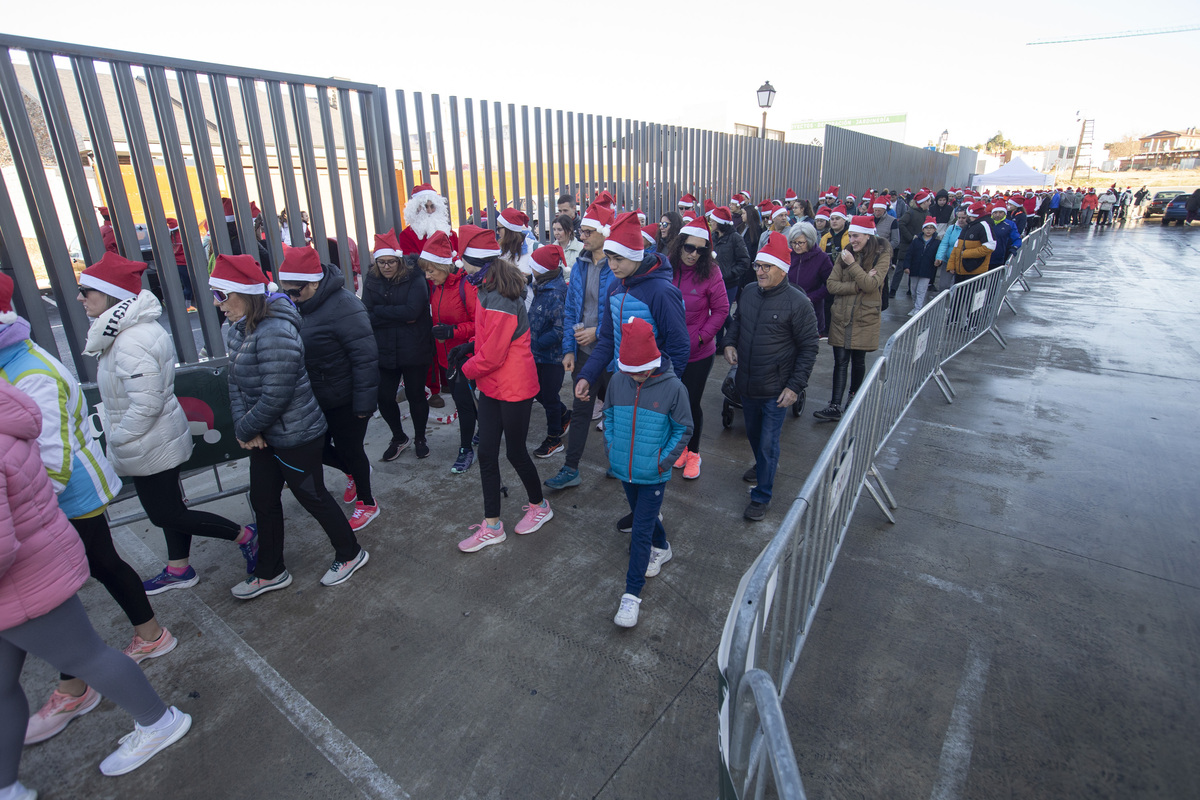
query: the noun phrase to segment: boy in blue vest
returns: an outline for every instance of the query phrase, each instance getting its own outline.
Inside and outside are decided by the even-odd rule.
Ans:
[[[675,375],[668,357],[659,351],[652,326],[642,317],[632,316],[622,325],[617,370],[611,378],[606,397],[604,434],[611,470],[622,483],[632,514],[631,544],[625,591],[613,622],[620,627],[631,628],[637,624],[641,600],[640,593],[647,577],[654,577],[673,555],[660,516],[663,495],[675,461],[690,438],[693,426],[687,390]]]

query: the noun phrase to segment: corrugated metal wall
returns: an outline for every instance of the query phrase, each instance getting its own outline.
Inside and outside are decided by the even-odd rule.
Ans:
[[[822,185],[841,185],[843,197],[847,191],[858,195],[868,189],[898,189],[928,187],[935,190],[944,187],[955,157],[833,126],[825,126]]]
[[[957,158],[951,165],[947,176],[946,185],[957,187],[969,187],[971,176],[975,174],[977,159],[977,151],[969,148],[960,148]]]

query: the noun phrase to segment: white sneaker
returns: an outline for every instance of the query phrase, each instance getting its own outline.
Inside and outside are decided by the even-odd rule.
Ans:
[[[25,786],[19,781],[18,781],[4,789],[0,789],[0,800],[37,800],[38,792]]]
[[[636,626],[638,620],[641,598],[628,593],[624,593],[621,597],[619,610],[614,618],[614,623],[619,626],[625,628],[631,628]]]
[[[645,573],[645,577],[649,578],[657,576],[660,572],[663,565],[672,559],[673,552],[668,542],[668,547],[664,549],[656,548],[652,546],[649,562]]]
[[[100,769],[105,776],[119,776],[135,770],[159,752],[183,737],[191,727],[192,717],[172,706],[168,709],[172,716],[171,723],[161,730],[150,730],[137,725],[134,731],[120,738],[120,747],[101,762]]]
[[[332,586],[341,584],[347,580],[361,567],[366,564],[370,557],[366,550],[360,548],[360,552],[352,559],[348,561],[334,561],[320,581],[323,586]]]

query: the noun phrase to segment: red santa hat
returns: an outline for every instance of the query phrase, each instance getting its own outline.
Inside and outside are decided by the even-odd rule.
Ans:
[[[605,253],[615,254],[635,262],[641,262],[645,257],[644,245],[636,214],[631,212],[626,212],[618,216],[611,226],[611,230],[605,243],[603,249]]]
[[[645,319],[631,315],[628,320],[622,324],[618,366],[622,372],[636,373],[655,369],[661,365],[661,354],[655,340],[653,328]]]
[[[649,246],[653,247],[656,241],[657,234],[658,230],[656,225],[642,225],[641,230],[642,236]]]
[[[235,214],[233,202],[229,197],[222,197],[221,199],[226,222],[235,222]]]
[[[846,221],[850,218],[845,205],[838,205],[831,210],[830,214],[830,218],[839,217]]]
[[[323,271],[319,255],[312,247],[295,247],[284,245],[283,250],[284,256],[277,275],[278,280],[292,282],[318,282],[322,279]]]
[[[419,198],[424,199],[432,199],[439,196],[430,184],[419,184],[421,185],[414,186],[409,199],[415,199]]]
[[[691,211],[685,211],[681,213],[681,218],[686,222],[691,222],[697,218],[696,214]]]
[[[865,215],[856,215],[851,218],[848,228],[850,233],[857,233],[869,235],[875,235],[876,231],[876,221],[873,216]]]
[[[821,205],[815,213],[814,219],[829,221],[831,214],[831,209],[827,206]]]
[[[691,236],[704,239],[706,241],[711,241],[710,234],[707,224],[701,219],[695,219],[687,223],[680,231],[680,236]]]
[[[140,293],[142,285],[141,277],[148,265],[141,261],[132,261],[112,252],[107,252],[98,262],[87,268],[81,273],[79,281],[80,285],[97,290],[119,300],[126,300],[135,297]]]
[[[988,213],[989,215],[997,213],[1007,215],[1007,211],[1005,203],[999,201],[992,204],[988,209]]]
[[[929,227],[936,227],[938,223],[933,216],[927,216],[923,223],[922,228]]]
[[[435,231],[426,241],[419,259],[446,266],[452,266],[456,264],[456,257],[449,237],[444,231]],[[496,247],[495,254],[490,257],[494,258],[499,255],[499,248],[495,241],[494,234],[488,231],[489,236]]]
[[[602,190],[595,199],[594,203],[610,209],[610,211],[615,204],[615,199],[612,194],[606,190]]]
[[[554,244],[538,247],[531,255],[531,268],[534,273],[540,275],[558,269],[565,268],[565,254],[561,246]]]
[[[704,216],[709,217],[712,213],[717,207],[714,201],[710,198],[705,200],[703,206]]]
[[[840,185],[838,186],[831,186],[826,190],[825,197],[837,197],[840,189]]]
[[[167,217],[166,222],[169,232],[174,232],[178,231],[179,227],[178,221],[174,218]]]
[[[886,196],[881,196],[873,200],[872,208],[880,208],[886,210],[889,206],[889,202]]]
[[[525,233],[529,231],[529,218],[525,213],[516,209],[510,208],[502,211],[498,217],[498,221],[500,225],[512,231],[519,233]]]
[[[614,219],[612,211],[605,206],[597,203],[592,203],[585,212],[581,222],[581,227],[589,227],[607,237],[609,234]]]
[[[848,193],[845,197],[845,202],[846,208],[853,204],[856,199],[857,199],[855,195]]]
[[[974,202],[967,206],[967,212],[969,216],[977,218],[983,215],[987,210],[987,206],[981,202]]]
[[[248,295],[264,295],[275,285],[269,286],[259,263],[250,255],[229,255],[221,254],[216,257],[213,271],[209,278],[209,284],[213,289],[226,293],[236,293]]]
[[[677,204],[679,208],[685,208],[690,209],[694,207],[697,201],[695,197],[689,193],[690,194],[684,194],[679,200]]]
[[[914,202],[918,205],[920,205],[933,199],[932,193],[928,190],[923,188],[914,196]]]
[[[764,247],[760,248],[755,258],[755,262],[766,263],[779,268],[786,273],[790,270],[791,256],[786,238],[782,233],[771,231]]]
[[[12,301],[14,290],[14,282],[10,277],[0,272],[0,324],[7,325],[16,321],[18,316],[13,308]]]
[[[252,219],[256,219],[261,216],[261,211],[257,206],[255,201],[250,201],[250,207],[251,215]]]
[[[799,200],[798,196],[795,191],[791,188],[786,188],[784,198],[785,202],[793,202]]]
[[[458,240],[462,249],[461,256],[487,261],[500,257],[500,248],[493,231],[468,224],[460,227],[458,233]]]
[[[376,234],[374,238],[374,245],[372,253],[372,260],[377,260],[382,257],[386,257],[391,256],[399,258],[403,255],[394,230],[394,228],[382,235]]]
[[[720,225],[724,225],[731,226],[733,223],[731,210],[725,206],[715,207],[711,214],[711,218]]]
[[[750,202],[750,196],[744,192],[739,192],[734,194],[730,201],[730,205],[744,205]]]
[[[639,221],[642,225],[647,225],[647,216],[643,210],[639,208],[634,212],[638,215]]]
[[[763,214],[768,213],[774,204],[773,200],[769,198],[765,198],[758,203],[758,208]]]
[[[787,210],[784,206],[780,205],[776,205],[771,208],[770,216],[771,220],[775,220],[777,218],[782,215],[787,215]]]
[[[110,217],[110,212],[108,206],[101,206],[97,207],[97,211],[103,219],[108,220]]]

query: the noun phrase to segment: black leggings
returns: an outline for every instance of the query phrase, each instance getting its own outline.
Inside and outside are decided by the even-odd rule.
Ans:
[[[472,439],[475,435],[478,417],[475,393],[468,379],[461,372],[457,370],[451,389],[452,398],[454,399],[459,416],[460,448],[472,449],[473,445]],[[441,379],[445,380],[445,371],[443,370]]]
[[[694,428],[692,436],[687,446],[688,450],[699,453],[698,449],[703,425],[703,413],[701,405],[701,400],[714,360],[715,354],[702,359],[688,363],[683,372],[681,380],[688,392]]]
[[[169,560],[185,560],[190,556],[191,537],[200,536],[232,541],[237,539],[242,530],[240,525],[216,514],[191,509],[184,503],[180,484],[180,466],[156,474],[132,478],[137,495],[151,523],[162,529],[167,546]]]
[[[530,504],[542,503],[543,497],[540,479],[526,445],[533,399],[510,402],[493,399],[481,391],[478,395],[478,416],[480,440],[477,455],[484,499],[484,514],[487,519],[500,516],[501,504],[499,454],[501,436],[505,438],[507,460],[516,471],[524,485]]]
[[[361,417],[353,413],[350,404],[323,411],[328,426],[323,453],[323,463],[353,477],[356,485],[357,498],[366,505],[375,505],[370,482],[370,463],[363,446],[365,434],[370,417]]]
[[[547,438],[560,439],[563,431],[563,425],[568,414],[567,408],[560,398],[560,393],[565,372],[562,362],[537,363],[536,367],[539,383],[539,391],[535,398],[543,407],[547,421]]]
[[[414,439],[425,439],[430,407],[425,392],[426,377],[429,369],[429,363],[420,365],[406,365],[395,368],[379,367],[380,378],[378,390],[378,403],[380,414],[388,426],[394,440],[400,440],[406,437],[402,424],[402,414],[396,401],[399,384],[402,378],[414,428]]]
[[[850,349],[834,346],[833,351],[835,360],[833,378],[832,404],[840,406],[846,385],[847,364],[850,366],[850,393],[854,394],[861,385],[865,374],[865,356],[867,351]]]

